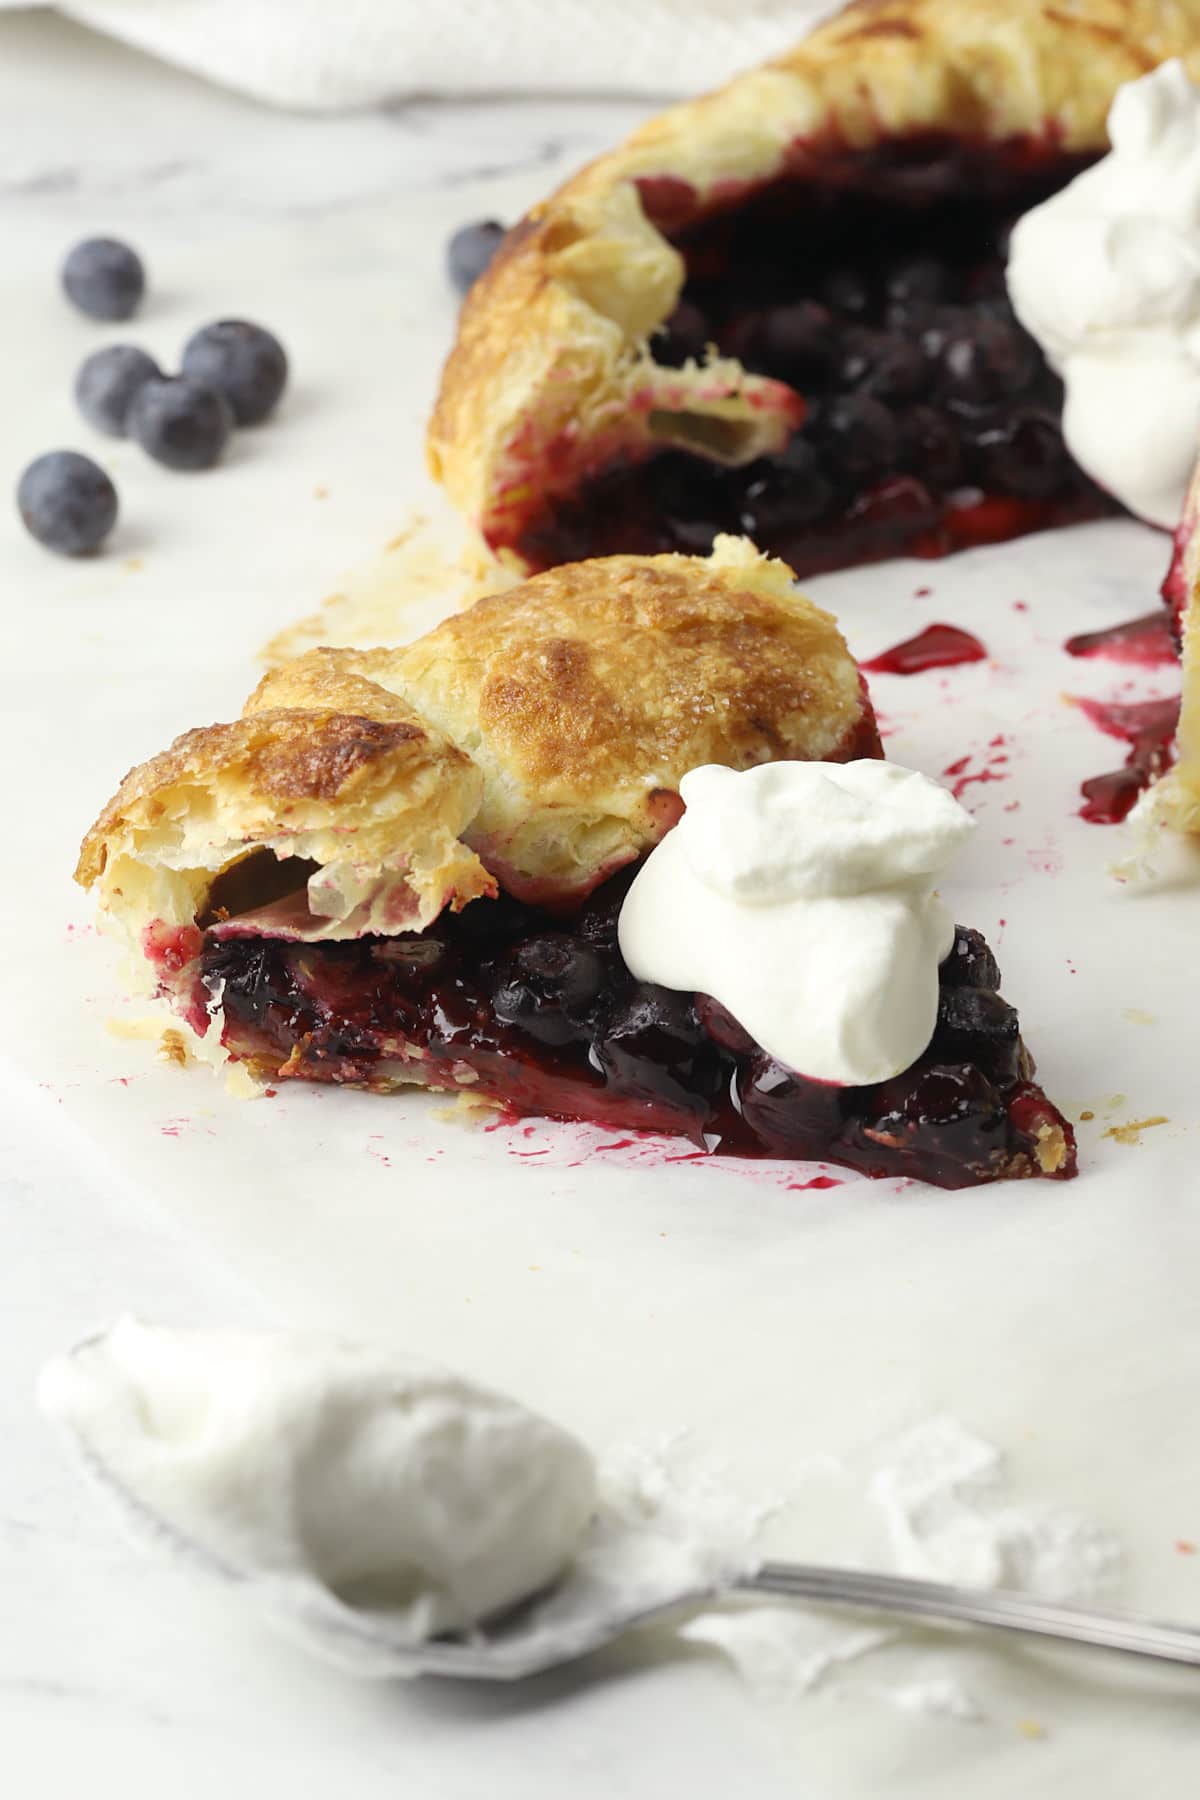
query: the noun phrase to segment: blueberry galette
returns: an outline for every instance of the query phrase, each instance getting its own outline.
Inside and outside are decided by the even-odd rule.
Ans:
[[[873,1175],[908,1174],[956,1187],[1002,1177],[1073,1174],[1072,1130],[1039,1089],[989,950],[975,932],[960,930],[941,968],[937,1023],[924,1054],[897,1077],[864,1088],[807,1080],[775,1061],[712,999],[635,981],[618,948],[617,920],[633,871],[681,815],[680,780],[699,764],[741,769],[779,761],[849,762],[882,754],[869,698],[833,620],[795,593],[789,571],[741,542],[723,539],[711,559],[621,557],[558,569],[452,617],[408,647],[364,652],[316,650],[267,674],[238,721],[191,732],[127,777],[84,843],[77,878],[98,890],[101,912],[135,942],[154,984],[198,1035],[261,1080],[304,1079],[390,1090],[413,1084],[468,1094],[516,1111],[685,1135],[706,1151],[843,1161]]]
[[[697,101],[667,111],[526,215],[467,298],[428,437],[432,469],[492,547],[535,569],[615,551],[707,550],[718,531],[743,531],[804,574],[900,553],[930,556],[1112,511],[1115,504],[1079,470],[1062,443],[1060,384],[1008,305],[1003,272],[1008,225],[1106,151],[1105,116],[1119,86],[1176,54],[1200,74],[1200,2],[1184,0],[857,0],[786,56]]]

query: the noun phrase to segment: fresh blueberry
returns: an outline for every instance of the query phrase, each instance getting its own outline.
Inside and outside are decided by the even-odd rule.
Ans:
[[[184,376],[146,381],[139,389],[129,410],[128,421],[129,433],[152,458],[173,469],[192,471],[211,468],[218,460],[233,429],[234,416],[227,400],[216,389]]]
[[[194,333],[184,348],[181,365],[184,375],[225,395],[238,425],[258,424],[275,408],[288,378],[288,360],[282,345],[272,333],[250,322],[230,319],[216,322]]]
[[[127,435],[127,416],[134,397],[147,380],[162,379],[162,371],[148,354],[134,345],[114,345],[96,351],[85,360],[77,374],[74,392],[79,409],[88,423],[101,432],[118,437]]]
[[[900,417],[898,463],[903,469],[918,476],[930,487],[943,493],[954,488],[961,480],[963,459],[960,437],[949,417],[931,406],[914,406]]]
[[[987,406],[1024,392],[1037,373],[1038,357],[1033,343],[1021,330],[1001,320],[977,315],[966,329],[948,336],[941,349],[939,364],[942,391],[949,402],[971,407]]]
[[[61,280],[66,295],[79,310],[92,318],[105,321],[123,321],[132,315],[141,301],[145,286],[145,272],[141,260],[130,247],[115,239],[99,237],[82,241],[70,251],[63,266]]]
[[[977,432],[971,446],[973,468],[982,487],[1030,499],[1046,499],[1063,487],[1069,477],[1070,464],[1059,426],[1053,418],[1040,411],[1023,410]]]
[[[452,283],[463,295],[469,290],[489,266],[505,235],[505,227],[492,219],[462,226],[450,239],[447,249],[447,268]]]
[[[852,394],[835,399],[823,412],[817,426],[825,467],[831,467],[849,486],[858,487],[890,471],[897,463],[899,439],[895,417],[882,403],[865,394]]]
[[[652,347],[655,361],[662,366],[681,367],[689,360],[701,361],[711,334],[706,317],[699,307],[687,300],[681,300],[674,311],[655,335]]]
[[[904,403],[917,397],[926,385],[928,370],[918,342],[909,336],[860,328],[846,333],[839,372],[840,384],[890,404]]]
[[[70,451],[57,451],[42,455],[26,468],[17,487],[17,505],[26,528],[45,547],[67,555],[79,556],[96,550],[112,528],[119,510],[116,489],[105,471],[84,455]]]

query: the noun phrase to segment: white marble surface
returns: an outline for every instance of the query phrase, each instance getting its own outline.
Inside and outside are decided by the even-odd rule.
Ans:
[[[150,1215],[78,1145],[68,1144],[49,1097],[40,1113],[7,1086],[0,1095],[0,1569],[0,1757],[4,1790],[38,1800],[75,1793],[259,1796],[265,1793],[475,1796],[523,1773],[526,1794],[559,1795],[579,1750],[549,1712],[542,1772],[504,1746],[540,1693],[517,1707],[514,1725],[494,1701],[441,1693],[420,1701],[420,1757],[413,1759],[409,1692],[343,1683],[267,1637],[230,1602],[131,1554],[74,1479],[31,1403],[36,1370],[50,1352],[125,1305],[185,1322],[267,1319],[263,1301],[163,1218]],[[527,180],[529,194],[630,126],[647,108],[635,104],[496,101],[449,107],[421,101],[376,115],[316,120],[261,110],[42,15],[0,17],[0,217],[4,276],[58,310],[54,271],[65,248],[93,230],[127,234],[160,270],[176,253],[235,243],[242,233],[365,215],[390,195],[401,221],[409,195],[443,194],[447,221],[475,216],[474,191],[491,174]],[[383,540],[402,513],[383,465],[376,493],[332,496],[321,520],[322,553],[328,577]],[[0,590],[7,610],[47,574],[6,513],[0,533]],[[2,669],[5,761],[30,753],[23,697],[30,670]],[[649,1742],[636,1763],[643,1793],[665,1792],[670,1748]],[[144,318],[176,341],[182,328],[160,280]],[[236,285],[236,264],[213,267],[211,312]],[[49,829],[34,855],[60,864],[70,846]],[[68,442],[80,435],[49,385],[50,414]],[[413,253],[436,282],[441,243],[418,242]],[[613,1693],[599,1704],[640,1736],[635,1719]],[[29,420],[29,455],[47,444],[45,420]],[[47,382],[64,385],[74,364],[61,355]],[[712,1704],[737,1704],[714,1673]],[[153,731],[175,730],[168,700]],[[73,809],[80,821],[96,796],[90,790]],[[315,572],[301,606],[324,591]],[[729,1780],[737,1773],[736,1734],[731,1734]],[[0,470],[6,493],[20,464]]]
[[[230,714],[253,679],[253,648],[386,542],[421,493],[420,430],[453,317],[439,262],[446,230],[493,207],[507,216],[643,110],[615,103],[416,105],[375,117],[316,121],[267,114],[46,20],[1,18],[0,488],[42,447],[89,440],[71,412],[69,375],[97,335],[58,301],[52,273],[65,247],[87,231],[125,232],[148,254],[154,291],[136,333],[167,358],[193,325],[231,308],[280,326],[295,353],[296,381],[278,425],[239,438],[226,467],[193,483],[149,468],[128,445],[104,446],[126,509],[109,555],[83,568],[46,558],[0,505],[0,595],[10,653],[0,665],[7,918],[0,965],[9,1031],[0,1046],[0,1597],[0,1764],[14,1795],[319,1794],[532,1800],[868,1794],[987,1800],[1052,1779],[1062,1795],[1180,1794],[1194,1718],[1189,1678],[959,1644],[955,1672],[986,1685],[988,1720],[972,1727],[904,1715],[868,1695],[818,1694],[807,1708],[763,1710],[702,1652],[657,1661],[645,1646],[513,1695],[353,1686],[280,1647],[225,1597],[130,1553],[74,1481],[31,1406],[41,1359],[125,1305],[176,1322],[345,1321],[348,1292],[367,1323],[505,1384],[603,1442],[624,1431],[696,1421],[750,1482],[775,1478],[787,1442],[840,1450],[947,1405],[1006,1445],[1023,1486],[1107,1516],[1130,1545],[1129,1601],[1200,1617],[1200,1558],[1177,1554],[1176,1538],[1196,1538],[1194,1397],[1200,1354],[1181,1270],[1195,1269],[1193,1057],[1158,1036],[1190,938],[1186,916],[1146,913],[1164,957],[1113,956],[1112,942],[1142,943],[1102,876],[1106,846],[1070,816],[1076,782],[1105,754],[1082,723],[1064,724],[1054,685],[1103,690],[1109,674],[1049,661],[1086,565],[1073,629],[1144,610],[1163,547],[1136,527],[1099,527],[1090,557],[1055,539],[935,572],[936,600],[914,603],[922,572],[901,564],[820,584],[864,653],[885,642],[873,603],[985,625],[998,662],[967,671],[944,707],[884,690],[899,742],[922,765],[991,736],[989,707],[1012,716],[1015,668],[1042,670],[1017,746],[1029,804],[1009,827],[993,787],[979,857],[956,889],[989,932],[1008,919],[1004,966],[1064,1102],[1099,1114],[1087,1137],[1089,1176],[1071,1188],[973,1196],[802,1194],[680,1170],[570,1170],[546,1136],[544,1174],[480,1145],[446,1151],[466,1172],[423,1191],[429,1148],[403,1105],[382,1120],[362,1096],[294,1096],[276,1108],[245,1108],[103,1036],[112,960],[63,925],[87,914],[66,873],[73,846],[117,771],[195,720]],[[1105,1118],[1171,1114],[1144,1154],[1100,1139]],[[1000,880],[1002,830],[1020,835],[1018,881]],[[1086,895],[1087,919],[1068,918],[1070,893]],[[1055,746],[1036,780],[1039,731]]]

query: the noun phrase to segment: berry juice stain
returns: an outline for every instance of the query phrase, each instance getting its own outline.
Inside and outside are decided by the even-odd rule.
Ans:
[[[1082,698],[1076,701],[1087,718],[1106,734],[1130,745],[1124,767],[1089,779],[1080,784],[1084,802],[1079,815],[1088,822],[1110,824],[1124,821],[1142,792],[1171,766],[1173,759],[1173,742],[1178,721],[1179,699],[1173,698],[1135,703],[1110,703]]]
[[[860,665],[865,672],[911,675],[930,670],[986,660],[988,653],[982,642],[971,634],[955,626],[942,623],[933,623],[915,636],[896,645]]]
[[[1177,661],[1177,652],[1172,633],[1170,616],[1164,608],[1156,608],[1153,612],[1105,629],[1077,635],[1066,640],[1064,647],[1068,655],[1083,658],[1098,658],[1149,667],[1167,666]]]

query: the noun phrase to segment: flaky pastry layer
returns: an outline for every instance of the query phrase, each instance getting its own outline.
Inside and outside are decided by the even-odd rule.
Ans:
[[[129,774],[84,841],[76,876],[151,959],[177,973],[197,953],[199,935],[178,942],[169,934],[196,928],[327,940],[423,929],[440,911],[505,888],[526,899],[578,897],[654,843],[679,817],[678,784],[686,770],[709,761],[740,768],[779,758],[817,759],[878,752],[878,741],[858,672],[832,618],[796,593],[790,571],[741,540],[722,539],[711,558],[619,557],[560,568],[453,616],[408,647],[367,651],[317,649],[268,673],[251,696],[240,720],[190,732]]]

